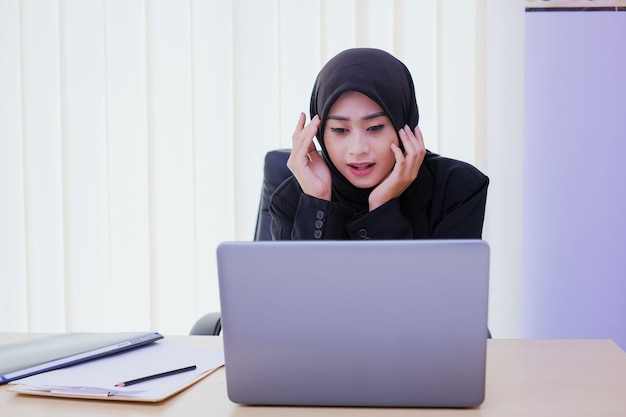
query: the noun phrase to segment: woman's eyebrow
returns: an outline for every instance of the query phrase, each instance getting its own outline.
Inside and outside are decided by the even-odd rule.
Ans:
[[[362,120],[368,120],[383,116],[387,115],[383,112],[377,112],[375,113],[369,114],[362,118]]]
[[[327,119],[330,120],[348,121],[350,120],[348,117],[336,115],[331,115],[327,116]]]
[[[387,115],[383,112],[377,112],[375,113],[369,114],[361,118],[363,120],[368,120]],[[329,120],[349,121],[351,119],[349,118],[344,116],[338,115],[328,115],[327,118]]]

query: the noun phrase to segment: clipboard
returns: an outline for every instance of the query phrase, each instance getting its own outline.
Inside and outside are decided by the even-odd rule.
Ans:
[[[224,365],[223,349],[190,346],[166,340],[161,340],[150,345],[91,361],[13,381],[7,391],[28,395],[114,401],[160,402],[190,387]],[[126,387],[115,387],[119,382],[184,366],[191,364],[196,366],[195,370],[165,377]]]
[[[53,397],[113,401],[147,402],[152,403],[160,402],[175,395],[202,380],[220,367],[218,367],[204,373],[171,391],[164,393],[159,396],[126,396],[117,394],[105,395],[100,392],[91,391],[87,389],[82,390],[58,390],[34,389],[25,385],[13,385],[6,390],[12,392],[19,394],[40,396],[47,397]]]

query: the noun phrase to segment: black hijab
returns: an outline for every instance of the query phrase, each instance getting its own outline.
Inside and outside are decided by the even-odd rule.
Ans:
[[[413,130],[418,125],[419,115],[413,81],[410,73],[404,64],[392,55],[382,50],[367,48],[356,48],[343,51],[331,59],[319,72],[313,88],[310,105],[310,116],[320,115],[321,124],[316,137],[322,149],[322,154],[328,165],[332,176],[332,199],[353,208],[358,212],[368,210],[368,198],[372,189],[363,189],[355,187],[340,173],[330,160],[324,141],[323,135],[326,119],[333,104],[343,92],[354,91],[362,93],[377,103],[387,115],[397,132],[406,124]]]

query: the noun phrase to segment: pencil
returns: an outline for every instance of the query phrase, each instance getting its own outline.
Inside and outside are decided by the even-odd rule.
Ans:
[[[177,374],[194,370],[197,369],[195,365],[177,369],[160,373],[139,378],[115,384],[115,386],[119,387],[123,387],[159,378]]]

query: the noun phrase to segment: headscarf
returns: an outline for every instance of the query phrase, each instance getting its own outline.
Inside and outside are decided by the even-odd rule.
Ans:
[[[357,212],[367,210],[369,194],[373,189],[361,189],[354,186],[339,172],[330,159],[324,141],[323,134],[327,117],[331,107],[341,94],[350,91],[360,92],[376,102],[386,114],[397,132],[406,124],[413,130],[418,125],[419,115],[414,86],[410,72],[404,64],[389,53],[382,50],[369,48],[356,48],[343,51],[327,62],[318,75],[313,88],[310,105],[310,116],[319,115],[322,120],[317,134],[317,138],[322,150],[322,154],[330,169],[332,180],[332,199],[355,209]]]

